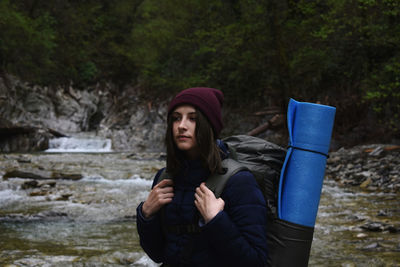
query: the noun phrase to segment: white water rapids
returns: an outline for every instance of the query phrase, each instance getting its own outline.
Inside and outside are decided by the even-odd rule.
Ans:
[[[75,152],[95,152],[99,153],[104,152],[112,152],[112,144],[111,139],[94,138],[76,137],[61,137],[59,138],[51,139],[49,142],[49,149],[46,150],[46,152],[70,152],[68,153]]]

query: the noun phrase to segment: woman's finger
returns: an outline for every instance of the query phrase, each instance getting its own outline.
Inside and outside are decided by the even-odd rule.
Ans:
[[[168,193],[173,192],[173,187],[171,186],[167,186],[169,187],[158,188],[159,192],[164,194]]]
[[[202,193],[207,194],[209,194],[213,192],[208,188],[204,182],[200,185],[200,191],[201,189]]]
[[[173,185],[173,180],[169,179],[163,179],[163,180],[159,182],[159,183],[154,186],[155,189],[157,186],[157,188],[168,187]]]
[[[200,197],[204,194],[204,193],[201,188],[200,186],[196,188],[195,193],[196,194]]]
[[[195,200],[199,201],[201,199],[200,195],[196,192],[194,196],[195,198]]]

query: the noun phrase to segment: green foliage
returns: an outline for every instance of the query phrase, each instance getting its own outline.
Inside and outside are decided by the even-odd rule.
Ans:
[[[180,0],[159,2],[148,0],[142,4],[139,11],[140,17],[140,24],[135,25],[132,34],[132,40],[136,41],[133,48],[133,61],[139,63],[140,79],[147,87],[163,89],[169,91],[177,91],[190,86],[212,86],[223,89],[227,97],[232,101],[240,102],[241,99],[254,99],[254,93],[262,98],[266,85],[266,81],[270,78],[268,74],[274,72],[271,63],[271,54],[266,48],[270,46],[270,31],[266,14],[266,8],[257,1],[186,1]]]
[[[399,116],[400,112],[400,55],[397,55],[371,75],[370,79],[366,79],[364,86],[366,89],[365,99],[373,103],[373,107],[376,113],[382,118],[388,118],[386,122],[389,126],[391,128],[396,131],[400,131],[400,120]]]
[[[324,13],[322,17],[323,21],[320,25],[320,29],[314,32],[315,37],[327,41],[325,45],[320,47],[330,55],[324,62],[333,66],[332,70],[334,74],[335,84],[331,84],[354,94],[361,95],[362,99],[369,103],[383,123],[392,127],[397,124],[395,131],[399,132],[399,119],[395,117],[400,113],[399,99],[400,86],[399,82],[400,76],[398,47],[400,47],[400,22],[398,14],[400,14],[400,3],[395,0],[378,1],[370,0],[351,0],[353,1],[331,2],[329,11]]]
[[[55,33],[52,27],[54,20],[47,12],[35,18],[31,18],[16,10],[15,6],[7,0],[4,0],[0,2],[0,60],[1,68],[13,73],[19,75],[28,80],[39,81],[39,77],[44,77],[48,74],[47,70],[53,66],[52,58],[55,47]]]
[[[289,97],[307,101],[322,101],[326,104],[335,104],[340,109],[341,97],[348,96],[370,105],[379,117],[393,128],[400,128],[393,120],[399,113],[399,92],[400,2],[396,0],[300,0],[296,1],[260,0],[177,0],[161,1],[155,0],[63,1],[1,0],[0,5],[0,68],[30,81],[42,83],[72,83],[82,87],[104,80],[123,85],[132,81],[157,96],[170,95],[175,92],[191,86],[212,86],[223,90],[228,103],[244,107],[251,103],[253,107],[273,102],[285,105]]]
[[[0,2],[0,61],[2,69],[15,74],[28,81],[39,83],[68,83],[72,81],[79,86],[85,86],[100,80],[116,80],[120,83],[128,82],[135,79],[135,63],[129,60],[130,48],[131,44],[127,41],[139,1],[122,0],[118,1],[48,1],[13,1],[5,0]]]

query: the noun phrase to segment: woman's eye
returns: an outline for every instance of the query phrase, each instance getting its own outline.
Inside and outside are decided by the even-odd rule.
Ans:
[[[176,122],[174,121],[178,121],[182,118],[178,116],[173,116],[172,119],[172,121]]]
[[[196,121],[197,118],[194,116],[189,118],[191,121]]]

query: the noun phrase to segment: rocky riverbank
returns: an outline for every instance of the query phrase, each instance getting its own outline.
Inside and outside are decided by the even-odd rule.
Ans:
[[[346,186],[356,186],[368,191],[400,192],[400,145],[390,145],[374,144],[376,145],[357,146],[350,149],[346,149],[342,148],[335,152],[330,153],[330,156],[327,162],[326,178],[335,180],[340,184]]]
[[[374,145],[358,146],[348,149],[343,148],[331,153],[327,161],[325,179],[331,179],[336,181],[340,185],[346,187],[357,187],[367,192],[377,192],[396,193],[400,192],[400,145],[376,144]],[[26,179],[26,188],[39,188],[48,181],[54,182],[59,179],[78,180],[82,178],[85,174],[76,170],[85,170],[85,166],[84,161],[79,160],[76,164],[80,167],[76,169],[70,169],[65,166],[58,162],[52,162],[50,153],[48,156],[43,155],[44,158],[50,157],[41,163],[37,162],[38,156],[30,154],[0,154],[0,162],[2,167],[0,174],[4,180],[15,177],[19,178]],[[142,158],[136,154],[125,153],[119,164],[123,166],[125,161],[131,158]],[[156,153],[157,159],[163,155]],[[109,156],[101,156],[106,159]],[[64,166],[64,170],[59,169]]]

